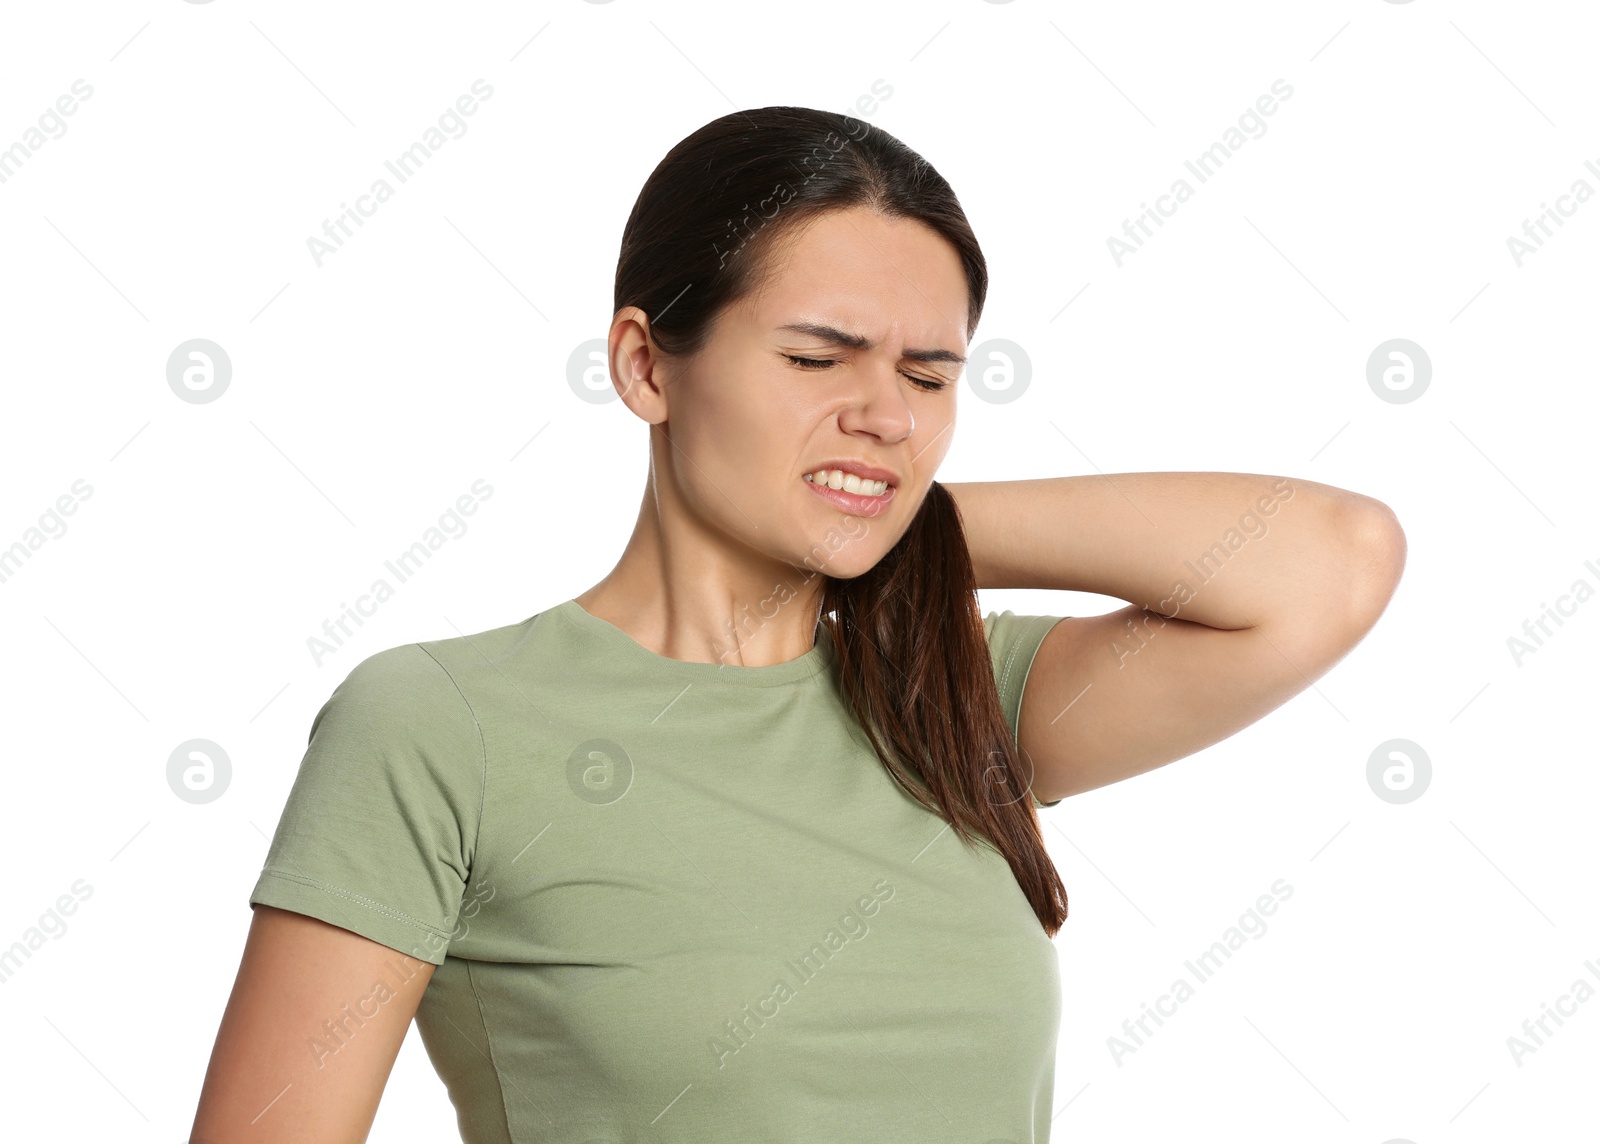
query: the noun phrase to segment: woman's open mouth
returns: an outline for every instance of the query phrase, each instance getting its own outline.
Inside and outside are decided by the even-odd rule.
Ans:
[[[867,489],[883,488],[882,492],[873,495],[851,492],[842,487],[836,489],[827,483],[820,483],[813,479],[817,474],[809,473],[802,477],[812,492],[852,515],[870,517],[878,515],[885,509],[896,493],[896,487],[885,482],[862,482],[862,486]],[[829,472],[830,479],[839,471]]]

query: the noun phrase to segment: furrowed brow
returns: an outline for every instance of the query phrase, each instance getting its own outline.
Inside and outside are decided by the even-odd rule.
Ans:
[[[815,337],[830,343],[854,349],[870,349],[874,344],[864,336],[849,333],[825,324],[801,322],[781,325],[776,330],[795,332]],[[966,358],[951,351],[942,349],[908,349],[903,352],[903,357],[914,361],[932,363],[940,362],[961,365],[966,363]]]

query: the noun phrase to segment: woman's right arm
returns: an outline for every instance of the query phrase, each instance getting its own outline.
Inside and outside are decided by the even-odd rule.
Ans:
[[[318,919],[257,903],[237,975],[208,1066],[191,1135],[192,1144],[360,1144],[367,1139],[387,1079],[435,966]],[[399,961],[415,974],[400,984],[392,966]]]

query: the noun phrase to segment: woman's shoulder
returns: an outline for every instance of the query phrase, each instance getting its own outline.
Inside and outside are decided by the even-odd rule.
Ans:
[[[560,639],[565,633],[556,621],[558,605],[552,605],[517,621],[482,630],[394,645],[374,653],[355,664],[335,693],[359,694],[373,700],[385,699],[391,704],[443,702],[492,702],[492,696],[553,671],[558,674],[570,650]]]
[[[379,650],[356,662],[332,694],[342,699],[402,706],[460,692],[463,698],[469,684],[486,674],[503,674],[513,662],[536,655],[546,636],[545,616],[551,609],[545,609],[519,621],[474,632],[398,644]]]

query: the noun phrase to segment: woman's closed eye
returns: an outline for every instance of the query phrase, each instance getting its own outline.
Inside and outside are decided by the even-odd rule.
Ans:
[[[816,359],[784,354],[787,359],[801,369],[816,370],[826,369],[838,362],[832,359]],[[946,383],[933,381],[915,376],[901,371],[903,375],[924,389],[930,391],[938,391],[946,388]]]

